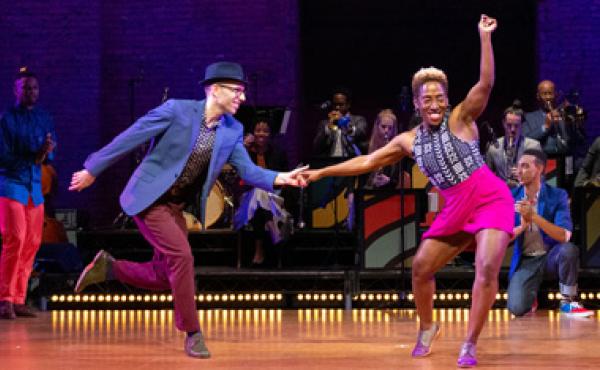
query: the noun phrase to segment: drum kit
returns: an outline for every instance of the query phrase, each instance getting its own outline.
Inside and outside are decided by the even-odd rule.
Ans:
[[[236,190],[239,186],[239,178],[235,169],[227,163],[223,168],[217,180],[210,191],[207,201],[205,218],[206,224],[206,229],[211,228],[232,228],[233,213],[235,206],[234,202],[238,190]],[[202,224],[195,215],[188,212],[184,212],[184,217],[189,231],[198,231],[203,230]]]

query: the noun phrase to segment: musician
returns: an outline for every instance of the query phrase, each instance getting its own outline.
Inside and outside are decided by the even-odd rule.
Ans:
[[[342,159],[351,158],[366,153],[367,145],[367,122],[364,117],[350,113],[352,98],[351,93],[347,88],[339,87],[333,91],[331,102],[331,108],[326,119],[320,122],[313,143],[313,154],[318,157],[327,158],[338,158]],[[330,190],[327,194],[335,198],[341,189],[346,188],[345,194],[348,207],[348,218],[344,221],[349,230],[353,229],[354,219],[354,196],[355,178],[328,180]]]
[[[206,225],[204,216],[209,192],[226,162],[232,164],[246,183],[272,191],[275,185],[297,184],[295,172],[281,173],[263,169],[252,163],[242,142],[243,126],[233,116],[246,98],[246,79],[242,68],[238,63],[218,62],[207,66],[203,83],[206,100],[170,100],[146,114],[102,149],[90,155],[84,163],[84,169],[73,174],[69,190],[80,191],[91,185],[99,174],[116,161],[150,139],[155,138],[156,142],[134,172],[120,198],[121,205],[126,213],[133,217],[142,234],[155,249],[152,261],[141,263],[117,260],[104,251],[100,251],[78,280],[75,291],[79,292],[89,285],[112,278],[142,288],[157,290],[171,290],[173,295],[176,327],[187,334],[184,344],[185,351],[190,357],[205,358],[211,357],[201,332],[195,303],[194,260],[188,240],[188,232],[182,210],[201,188],[201,222]]]
[[[317,132],[313,142],[313,151],[315,156],[328,157],[347,158],[362,154],[366,152],[367,123],[364,117],[350,113],[351,103],[351,95],[350,91],[344,88],[339,88],[333,91],[332,100],[332,109],[328,114],[327,119],[320,122]]]
[[[0,259],[0,319],[14,319],[18,316],[25,317],[32,317],[36,315],[25,303],[28,284],[35,256],[41,244],[44,215],[44,201],[41,182],[41,163],[48,159],[52,159],[56,136],[53,119],[49,113],[37,106],[39,95],[39,85],[36,75],[22,67],[15,80],[14,85],[16,104],[4,112],[0,121],[0,231],[2,235],[2,253]]]
[[[527,137],[532,138],[539,141],[544,152],[549,155],[563,154],[567,154],[569,137],[565,123],[556,107],[556,99],[555,84],[549,80],[543,80],[538,84],[536,96],[539,108],[535,111],[526,113],[523,125],[523,134]]]
[[[279,225],[287,224],[290,214],[284,209],[284,199],[277,194],[268,192],[255,187],[250,187],[241,197],[239,207],[234,218],[235,229],[239,229],[249,222],[253,225],[254,253],[251,266],[258,267],[263,265],[265,258],[265,246],[270,240],[274,246],[284,238]],[[244,144],[253,162],[260,167],[277,171],[287,171],[289,167],[286,153],[271,143],[271,125],[268,119],[261,117],[255,121],[251,132],[244,137]]]
[[[520,101],[516,100],[512,105],[505,109],[502,120],[504,131],[504,136],[500,137],[490,145],[486,153],[486,163],[491,170],[499,177],[507,183],[509,187],[513,188],[519,185],[517,169],[517,164],[519,159],[525,150],[530,149],[542,150],[540,144],[537,140],[526,137],[522,134],[522,127],[524,119],[524,112],[521,107]]]
[[[378,113],[371,135],[369,143],[368,153],[372,153],[385,145],[398,134],[398,123],[395,115],[391,109],[384,109]],[[408,175],[401,173],[400,162],[398,163],[384,167],[370,174],[369,175],[365,185],[368,189],[393,189],[399,187],[401,183],[403,174],[407,185],[410,179]]]

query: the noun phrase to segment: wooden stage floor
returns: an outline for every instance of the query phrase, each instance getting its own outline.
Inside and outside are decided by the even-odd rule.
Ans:
[[[191,359],[183,354],[183,335],[174,328],[171,310],[85,311],[55,311],[41,313],[37,319],[0,320],[0,368],[8,370],[35,369],[107,369],[112,370],[177,369],[454,369],[458,349],[465,334],[468,320],[468,309],[436,309],[436,320],[441,323],[442,331],[429,358],[414,360],[409,356],[416,337],[417,322],[415,310],[398,310],[358,309],[350,311],[319,309],[295,310],[200,310],[199,314],[212,358],[207,360]],[[479,369],[600,369],[600,310],[588,319],[568,319],[553,311],[541,311],[517,320],[505,310],[493,310],[479,343]]]

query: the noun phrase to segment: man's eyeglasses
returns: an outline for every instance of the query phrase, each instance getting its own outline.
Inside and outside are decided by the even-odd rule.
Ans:
[[[233,92],[237,98],[238,97],[241,96],[241,95],[246,93],[244,88],[242,87],[236,87],[223,84],[216,84],[221,87],[229,90]]]

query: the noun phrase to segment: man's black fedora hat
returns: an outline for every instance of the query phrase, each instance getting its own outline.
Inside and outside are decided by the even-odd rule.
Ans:
[[[213,63],[206,67],[205,74],[205,78],[199,84],[206,85],[220,81],[235,81],[244,85],[248,84],[246,79],[241,65],[237,63],[221,61]]]

